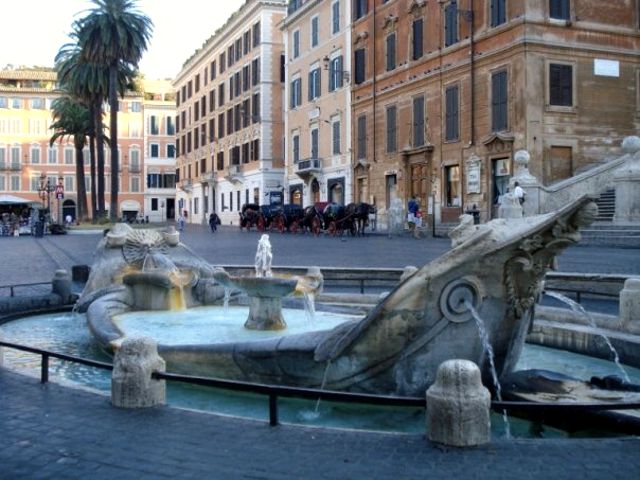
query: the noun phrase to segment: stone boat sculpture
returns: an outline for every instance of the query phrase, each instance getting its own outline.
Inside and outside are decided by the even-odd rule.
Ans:
[[[453,247],[448,253],[423,266],[402,281],[361,320],[350,320],[330,330],[293,335],[261,340],[218,344],[177,346],[159,345],[158,350],[167,363],[167,371],[265,383],[397,395],[422,395],[435,378],[437,368],[443,361],[454,358],[471,360],[480,366],[486,385],[492,385],[489,365],[471,308],[483,321],[495,354],[495,365],[499,377],[512,371],[519,357],[532,318],[535,303],[543,287],[544,274],[553,266],[557,254],[580,239],[579,228],[591,224],[597,213],[597,206],[586,196],[553,213],[523,218],[497,219],[478,226],[464,220],[452,233]],[[111,320],[113,315],[135,309],[168,309],[167,295],[160,301],[151,301],[150,289],[169,291],[174,288],[176,272],[186,293],[188,306],[213,303],[222,298],[222,287],[215,281],[213,268],[179,243],[170,246],[158,235],[150,235],[141,247],[132,232],[120,226],[120,240],[105,239],[99,250],[98,258],[80,302],[81,309],[86,309],[93,334],[106,346],[116,349],[124,335]],[[140,270],[149,257],[154,258],[153,267]]]

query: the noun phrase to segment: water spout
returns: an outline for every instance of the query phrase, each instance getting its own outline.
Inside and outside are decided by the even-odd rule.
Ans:
[[[464,300],[465,307],[470,311],[478,329],[480,337],[483,347],[483,351],[486,355],[489,361],[491,373],[497,400],[502,402],[501,387],[495,366],[494,353],[484,322],[475,308],[468,300]],[[510,426],[506,410],[503,410],[503,418],[505,425],[505,434],[507,438],[511,438]]]
[[[624,378],[625,382],[630,383],[630,378],[620,362],[618,353],[608,337],[601,332],[592,316],[585,310],[583,306],[564,295],[554,291],[545,291],[545,294],[562,302],[569,306],[574,312],[583,316],[588,322],[589,326],[593,328],[596,334],[603,338],[613,357],[615,363]]]

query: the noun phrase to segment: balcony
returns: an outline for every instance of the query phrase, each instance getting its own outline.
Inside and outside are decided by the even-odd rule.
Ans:
[[[141,169],[139,164],[130,164],[128,167],[129,173],[140,173]]]
[[[239,182],[242,180],[243,176],[240,165],[230,165],[225,171],[224,177],[227,181],[234,182]]]
[[[10,163],[2,162],[0,164],[0,171],[19,171],[23,168],[21,163],[13,162]]]
[[[200,182],[203,183],[215,183],[217,180],[217,172],[215,171],[207,171],[209,172],[202,173],[200,176]]]
[[[189,193],[192,191],[193,187],[193,183],[191,179],[183,179],[179,184],[179,188],[185,192]]]
[[[299,160],[295,165],[295,173],[300,177],[304,179],[308,179],[311,175],[319,173],[321,169],[321,159],[317,158],[306,158],[308,159]]]

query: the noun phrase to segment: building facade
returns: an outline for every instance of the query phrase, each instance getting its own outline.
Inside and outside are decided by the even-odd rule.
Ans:
[[[163,222],[176,219],[176,180],[175,115],[176,111],[175,100],[175,94],[171,82],[167,80],[159,80],[155,81],[145,80],[143,84],[144,90],[144,100],[143,104],[145,136],[144,155],[144,204],[143,209],[146,217],[152,222]]]
[[[612,0],[605,4],[596,0],[476,0],[440,1],[418,0],[353,0],[352,57],[352,93],[354,153],[354,192],[361,190],[376,203],[382,224],[393,197],[406,201],[415,194],[425,212],[440,223],[454,223],[466,210],[477,209],[483,222],[496,216],[499,202],[514,171],[513,155],[517,150],[526,149],[531,155],[530,171],[546,185],[568,178],[615,153],[623,137],[637,133],[639,125],[640,17],[638,1]]]
[[[353,189],[351,149],[351,101],[349,61],[351,57],[351,6],[348,0],[296,0],[289,2],[288,13],[282,25],[286,51],[285,112],[286,150],[285,155],[287,195],[286,202],[305,206],[326,201],[347,204],[353,200]]]
[[[77,217],[77,185],[75,169],[76,153],[72,139],[66,138],[50,146],[49,141],[53,133],[50,129],[52,123],[51,104],[60,95],[56,88],[56,73],[51,69],[22,69],[0,71],[0,193],[12,194],[29,201],[43,203],[45,207],[50,207],[53,221],[60,222],[69,214],[75,221]],[[145,97],[143,91],[129,92],[120,100],[118,113],[120,162],[119,183],[119,217],[130,219],[144,218],[146,212],[144,197],[145,184],[144,179],[146,151],[145,139],[146,131],[144,117]],[[109,210],[110,160],[110,150],[105,146],[105,209]],[[91,188],[89,146],[84,148],[85,180],[89,209]],[[169,189],[165,194],[175,196],[175,189]],[[50,191],[48,196],[42,187],[48,184]],[[170,105],[172,113],[175,108],[171,101]],[[173,164],[169,169],[174,173]]]
[[[282,0],[248,0],[184,65],[183,69],[174,80],[177,98],[176,136],[178,189],[176,198],[178,210],[192,223],[205,223],[210,213],[216,211],[224,224],[238,224],[238,213],[244,204],[251,203],[262,204],[281,201],[284,187],[283,122],[284,47],[279,25],[286,13],[286,2]]]

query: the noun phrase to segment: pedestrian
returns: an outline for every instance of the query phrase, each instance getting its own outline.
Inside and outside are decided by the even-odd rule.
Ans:
[[[520,187],[519,182],[516,181],[514,184],[514,195],[518,200],[521,206],[524,203],[525,199],[525,193],[521,186]]]
[[[408,225],[410,232],[414,232],[416,225],[416,214],[419,210],[419,205],[414,194],[408,202],[408,210],[407,219]]]
[[[179,214],[179,216],[177,220],[178,226],[178,230],[183,232],[185,224],[185,219],[183,215],[181,214]]]
[[[422,210],[418,209],[415,214],[415,220],[414,237],[416,238],[420,238],[420,232],[422,228],[423,224],[423,219]]]
[[[217,229],[217,225],[219,224],[219,219],[218,215],[214,212],[210,214],[209,218],[209,222],[210,228],[212,233],[215,233]]]

